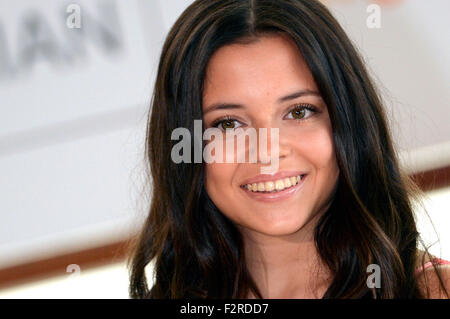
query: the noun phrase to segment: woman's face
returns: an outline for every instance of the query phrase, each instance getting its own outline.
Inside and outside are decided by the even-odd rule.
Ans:
[[[251,231],[274,236],[294,234],[327,206],[337,183],[339,171],[335,156],[331,124],[326,106],[320,95],[311,73],[294,42],[284,36],[264,36],[257,42],[249,44],[235,44],[222,47],[213,55],[208,64],[203,94],[203,120],[206,129],[215,126],[222,130],[255,128],[257,133],[260,128],[279,128],[278,175],[261,175],[261,162],[253,163],[216,163],[206,164],[206,174],[205,187],[210,197],[221,212],[243,231]],[[239,104],[240,107],[224,109],[210,109],[211,105],[216,103]],[[280,99],[301,91],[307,92],[290,98]],[[228,118],[224,122],[216,123],[224,117]],[[298,175],[305,175],[299,182]],[[304,107],[313,107],[313,111]]]

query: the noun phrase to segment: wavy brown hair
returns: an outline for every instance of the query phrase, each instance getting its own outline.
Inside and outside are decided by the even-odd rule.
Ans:
[[[171,150],[176,142],[171,140],[171,132],[178,127],[188,128],[194,137],[193,124],[195,119],[202,119],[202,93],[206,67],[212,54],[223,46],[235,43],[250,43],[262,35],[282,33],[288,35],[295,43],[310,69],[329,111],[337,159],[340,171],[337,189],[332,204],[319,221],[315,231],[315,241],[320,257],[333,273],[333,280],[322,298],[423,298],[415,272],[420,238],[413,212],[413,198],[419,198],[422,193],[414,183],[399,167],[398,156],[394,148],[380,96],[359,54],[341,27],[325,6],[315,0],[196,0],[184,11],[170,30],[162,49],[147,128],[146,157],[153,188],[151,204],[147,218],[129,260],[130,274],[129,294],[133,298],[245,298],[251,292],[258,297],[262,297],[246,266],[242,236],[232,222],[220,212],[209,197],[204,186],[204,163],[174,163],[171,159]],[[368,264],[378,264],[382,272],[380,288],[369,289],[366,283]],[[154,268],[153,286],[148,288],[145,268],[150,262]]]

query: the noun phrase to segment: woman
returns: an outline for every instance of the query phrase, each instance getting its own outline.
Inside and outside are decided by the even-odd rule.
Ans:
[[[343,30],[325,7],[315,0],[197,0],[185,10],[170,31],[163,48],[155,86],[146,146],[153,182],[153,196],[149,214],[131,259],[130,296],[138,298],[448,298],[445,283],[450,276],[443,262],[418,249],[420,240],[413,215],[412,201],[420,195],[418,188],[400,169],[381,101],[358,54]],[[181,126],[194,133],[194,120],[203,119],[203,129],[217,128],[222,132],[266,128],[278,128],[278,169],[273,174],[260,174],[263,161],[259,157],[256,163],[213,163],[174,162],[170,154],[177,141],[169,141],[172,132]],[[154,262],[155,278],[151,289],[146,285],[145,266]]]

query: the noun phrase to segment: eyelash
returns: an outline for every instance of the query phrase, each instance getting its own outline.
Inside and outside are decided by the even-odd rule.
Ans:
[[[308,110],[313,113],[313,114],[318,112],[317,108],[310,104],[306,104],[302,103],[303,104],[298,104],[294,106],[289,110],[287,114],[290,114],[292,111],[297,110],[304,110],[304,109]],[[212,123],[212,127],[216,127],[226,121],[233,121],[240,122],[228,115],[226,115],[216,120]],[[294,119],[296,118],[292,119],[298,121],[303,121],[309,119],[312,115],[305,118],[299,119]]]

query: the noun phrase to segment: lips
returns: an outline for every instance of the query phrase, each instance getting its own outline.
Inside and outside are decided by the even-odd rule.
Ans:
[[[252,199],[263,202],[268,203],[276,202],[280,201],[285,200],[292,197],[296,194],[301,191],[308,176],[308,174],[303,174],[302,178],[296,185],[280,190],[275,190],[270,192],[262,191],[263,192],[249,190],[248,188],[240,187],[244,194]],[[261,183],[263,182],[258,182]]]
[[[304,183],[308,176],[308,174],[303,173],[299,182],[296,184],[281,190],[265,191],[253,191],[253,189],[247,188],[250,183],[240,187],[243,192],[252,199],[263,202],[268,203],[276,202],[290,198],[302,190]],[[276,176],[280,179],[284,178],[288,178],[294,174],[299,174],[303,172],[292,171],[290,172],[282,172],[278,174],[270,175],[264,175],[266,176],[259,175],[252,179],[245,180],[248,181],[254,181],[258,180],[258,183],[253,183],[252,185],[264,183],[269,183],[274,180]],[[270,179],[267,177],[270,176]],[[247,185],[247,187],[243,186]]]

